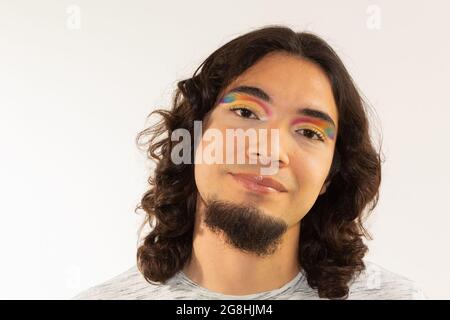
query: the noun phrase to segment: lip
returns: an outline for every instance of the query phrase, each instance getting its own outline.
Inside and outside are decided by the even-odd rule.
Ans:
[[[287,192],[286,188],[279,182],[271,178],[266,177],[259,175],[240,173],[232,173],[228,173],[236,180],[241,183],[245,187],[253,191],[264,193],[270,193]]]

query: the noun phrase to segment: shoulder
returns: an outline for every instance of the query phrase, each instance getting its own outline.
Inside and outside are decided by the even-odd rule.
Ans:
[[[365,270],[355,277],[353,281],[349,285],[349,299],[371,299],[394,300],[414,300],[427,299],[426,295],[416,281],[391,271],[371,261],[365,261]]]
[[[71,299],[74,300],[95,300],[126,299],[138,299],[147,297],[154,292],[156,293],[162,284],[151,284],[145,280],[145,279],[138,269],[136,265],[135,265],[125,271],[102,283],[84,290]]]

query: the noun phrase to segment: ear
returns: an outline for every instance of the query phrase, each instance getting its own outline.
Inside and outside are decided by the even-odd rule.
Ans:
[[[326,192],[327,189],[331,181],[327,181],[322,187],[321,191],[320,191],[319,195],[321,195]]]

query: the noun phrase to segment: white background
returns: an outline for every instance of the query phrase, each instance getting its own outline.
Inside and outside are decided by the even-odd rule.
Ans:
[[[450,116],[449,79],[450,68],[449,19],[450,7],[446,1],[198,1],[0,1],[0,253],[0,299],[65,299],[121,273],[135,263],[138,226],[142,218],[133,211],[146,189],[146,183],[151,167],[134,143],[135,135],[147,125],[146,116],[155,108],[169,107],[177,81],[190,77],[200,63],[217,48],[239,35],[267,24],[283,24],[297,31],[312,30],[331,44],[343,60],[361,90],[377,112],[376,122],[382,131],[385,160],[379,204],[368,224],[375,239],[369,242],[370,252],[367,258],[395,272],[416,280],[431,298],[450,299],[449,214],[447,182],[450,178],[449,125]]]

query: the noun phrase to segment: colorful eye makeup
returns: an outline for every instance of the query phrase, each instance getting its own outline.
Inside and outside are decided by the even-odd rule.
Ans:
[[[265,103],[256,97],[244,93],[236,92],[231,92],[226,95],[220,100],[219,104],[225,104],[230,107],[245,107],[252,111],[263,109],[264,113],[259,112],[259,114],[265,114],[265,116],[259,116],[260,120],[265,120],[272,115],[272,111],[270,107]],[[318,130],[329,139],[334,140],[336,131],[334,126],[327,121],[311,116],[304,116],[295,119],[291,122],[291,126],[301,124],[306,124],[314,126]]]
[[[335,131],[334,127],[330,125],[327,121],[315,118],[309,117],[300,117],[291,122],[291,125],[304,124],[304,123],[309,124],[311,124],[316,127],[328,137],[329,139],[334,140],[335,136]]]
[[[257,109],[262,108],[267,116],[268,117],[272,116],[272,112],[268,106],[257,98],[255,97],[248,96],[248,95],[236,92],[233,92],[226,95],[221,99],[220,103],[227,104],[230,106],[249,106]]]

